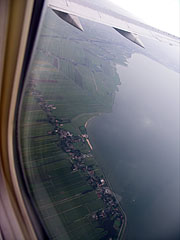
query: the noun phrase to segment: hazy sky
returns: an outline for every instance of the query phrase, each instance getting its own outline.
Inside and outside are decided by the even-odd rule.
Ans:
[[[148,24],[155,27],[178,36],[180,36],[180,23],[179,25],[180,19],[180,0],[109,0],[117,4],[121,7],[132,13],[134,15],[143,20]]]

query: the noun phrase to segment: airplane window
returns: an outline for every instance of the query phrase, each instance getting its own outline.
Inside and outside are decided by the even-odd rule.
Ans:
[[[79,239],[133,239],[144,240],[179,239],[179,108],[179,62],[177,54],[178,46],[142,38],[145,45],[144,49],[127,40],[111,27],[79,18],[84,31],[69,24],[63,20],[51,9],[47,8],[40,26],[22,96],[19,123],[21,160],[26,179],[28,190],[40,220],[45,228],[49,239],[75,240]]]

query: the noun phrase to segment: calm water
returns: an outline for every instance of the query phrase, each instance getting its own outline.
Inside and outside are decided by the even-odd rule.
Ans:
[[[117,68],[122,83],[116,95],[112,113],[105,114],[91,120],[88,126],[88,131],[95,154],[98,158],[105,172],[113,184],[114,190],[121,198],[122,205],[127,214],[128,221],[127,240],[169,240],[180,239],[179,232],[179,213],[180,209],[179,182],[179,74],[172,71],[142,55],[135,54],[130,58],[128,68],[118,65]]]

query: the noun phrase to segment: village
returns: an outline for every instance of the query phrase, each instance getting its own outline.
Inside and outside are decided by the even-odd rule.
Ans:
[[[52,111],[56,109],[56,106],[52,104],[47,104],[45,100],[40,91],[35,89],[36,84],[32,83],[31,88],[31,95],[33,95],[41,108],[47,115],[47,120],[53,127],[53,131],[48,131],[48,135],[59,135],[59,141],[57,144],[64,152],[68,154],[70,158],[71,168],[72,173],[77,171],[81,171],[86,176],[86,180],[93,190],[88,190],[81,193],[84,194],[90,191],[96,191],[97,197],[103,201],[105,207],[95,212],[91,216],[93,220],[98,222],[100,226],[104,228],[108,233],[108,239],[113,238],[118,236],[122,225],[124,224],[125,218],[121,210],[118,202],[114,193],[111,189],[104,176],[99,177],[96,173],[93,165],[86,165],[86,158],[93,157],[92,153],[91,148],[86,153],[82,153],[80,150],[75,148],[74,144],[77,143],[88,144],[88,134],[80,134],[76,136],[69,131],[63,129],[64,124],[72,122],[70,119],[62,118],[60,119],[53,115]],[[103,223],[108,222],[108,226]]]

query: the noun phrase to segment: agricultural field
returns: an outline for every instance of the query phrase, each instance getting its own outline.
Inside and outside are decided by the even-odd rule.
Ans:
[[[109,188],[101,169],[93,155],[93,151],[88,143],[88,137],[85,126],[87,120],[102,113],[111,111],[117,86],[120,82],[114,63],[120,63],[126,65],[126,60],[130,53],[125,51],[119,44],[115,50],[116,33],[109,37],[108,28],[104,26],[100,32],[100,27],[83,20],[83,24],[88,29],[83,33],[59,19],[52,11],[48,10],[45,17],[34,52],[30,70],[27,76],[21,110],[20,123],[20,138],[22,153],[22,164],[29,185],[29,190],[40,218],[46,228],[49,239],[90,239],[108,239],[112,236],[115,240],[123,220],[123,215],[117,205],[112,216],[105,200],[104,195],[115,203],[115,199]],[[118,47],[121,54],[115,56]]]

